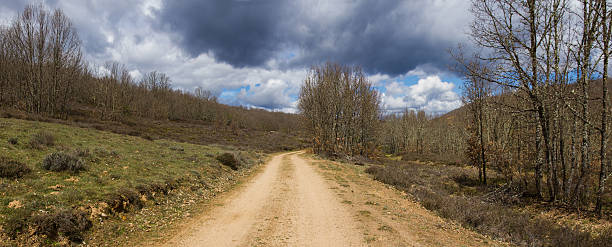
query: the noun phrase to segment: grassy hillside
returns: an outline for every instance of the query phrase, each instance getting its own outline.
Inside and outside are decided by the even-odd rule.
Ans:
[[[89,111],[74,112],[65,119],[60,119],[39,114],[28,113],[9,108],[0,108],[0,117],[66,124],[81,127],[107,131],[119,134],[141,137],[149,140],[164,139],[203,145],[217,144],[242,147],[247,149],[260,150],[267,152],[275,152],[287,150],[295,150],[304,148],[307,144],[305,137],[305,132],[301,130],[297,115],[267,112],[260,110],[243,110],[264,119],[250,119],[251,125],[260,125],[265,126],[255,128],[244,125],[223,124],[192,120],[158,120],[135,117],[126,117],[115,120],[102,120]],[[266,117],[275,116],[270,118]]]
[[[52,243],[59,241],[80,241],[85,239],[93,224],[94,228],[107,217],[112,218],[153,205],[161,204],[157,200],[171,194],[174,189],[186,187],[193,191],[212,190],[223,180],[229,180],[241,171],[261,161],[261,155],[253,152],[236,151],[223,146],[205,146],[178,142],[161,139],[152,141],[143,138],[63,125],[59,124],[0,118],[0,174],[5,174],[0,179],[0,221],[2,228],[2,242],[12,238],[15,243],[27,243],[33,241]],[[235,171],[217,161],[216,157],[225,152],[232,153],[241,164],[239,170]],[[76,168],[68,171],[53,171],[62,168],[60,163],[66,163],[68,168]]]

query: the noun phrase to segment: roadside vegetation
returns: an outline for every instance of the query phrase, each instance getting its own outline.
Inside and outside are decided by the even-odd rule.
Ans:
[[[365,172],[372,175],[374,179],[393,186],[407,193],[409,197],[418,202],[425,208],[434,212],[442,217],[456,222],[467,228],[489,236],[497,240],[508,242],[521,246],[608,246],[612,241],[612,226],[609,222],[609,216],[605,219],[597,219],[589,215],[578,216],[565,209],[557,209],[540,205],[534,207],[532,198],[526,198],[523,190],[514,184],[507,184],[502,176],[495,173],[490,173],[489,186],[482,185],[478,180],[478,170],[469,166],[447,165],[430,162],[399,161],[385,160],[384,165],[376,165],[368,167]]]
[[[165,198],[174,196],[175,191],[182,193],[212,193],[219,188],[218,184],[232,180],[244,170],[262,162],[263,156],[255,152],[241,151],[221,146],[206,146],[163,140],[152,141],[143,138],[57,124],[0,118],[0,149],[3,155],[0,159],[0,242],[26,246],[34,244],[61,244],[78,243],[100,233],[91,231],[96,228],[118,237],[124,235],[114,232],[108,224],[121,224],[121,220],[145,208],[167,203]],[[216,159],[220,156],[232,160],[232,164],[223,164]],[[45,145],[29,145],[42,140]]]

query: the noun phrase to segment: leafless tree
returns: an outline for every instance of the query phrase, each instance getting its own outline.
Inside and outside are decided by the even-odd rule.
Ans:
[[[318,153],[360,155],[368,155],[374,147],[376,127],[378,122],[380,101],[378,93],[367,79],[364,73],[357,67],[342,66],[337,64],[328,63],[322,66],[314,66],[305,80],[300,92],[298,108],[303,115],[313,136],[313,149]]]

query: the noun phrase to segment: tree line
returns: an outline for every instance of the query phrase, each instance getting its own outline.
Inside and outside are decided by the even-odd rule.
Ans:
[[[422,159],[428,156],[436,155],[437,160],[455,163],[461,162],[461,159],[456,159],[463,154],[465,146],[465,135],[463,125],[455,123],[456,121],[442,117],[428,114],[421,110],[417,111],[406,109],[403,112],[387,114],[381,117],[381,127],[377,134],[377,142],[383,152],[390,154],[398,154],[409,155],[413,158]]]
[[[126,118],[145,118],[149,119],[198,121],[235,129],[240,128],[267,130],[292,130],[298,123],[298,119],[288,114],[235,107],[219,104],[214,94],[199,87],[190,92],[172,88],[171,79],[166,74],[155,71],[147,73],[138,80],[131,76],[126,66],[115,62],[109,62],[102,66],[93,66],[83,59],[80,40],[77,31],[69,19],[60,9],[50,10],[41,5],[29,5],[8,25],[0,26],[0,105],[5,108],[10,108],[32,113],[64,118],[84,112],[96,119],[121,121]]]

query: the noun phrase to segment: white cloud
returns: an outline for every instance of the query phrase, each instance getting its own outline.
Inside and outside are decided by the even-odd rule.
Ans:
[[[417,83],[413,85],[407,85],[403,82],[398,80],[388,83],[384,86],[385,92],[382,96],[382,101],[385,112],[398,112],[407,108],[415,110],[423,110],[430,113],[444,113],[460,107],[462,103],[458,94],[453,91],[455,87],[454,83],[442,81],[438,75],[430,75],[419,79]]]
[[[276,79],[270,79],[266,83],[253,85],[248,91],[243,88],[236,97],[236,100],[245,105],[263,107],[269,109],[280,109],[294,106],[293,100],[286,91],[291,91],[291,85],[284,81]]]
[[[392,78],[389,76],[390,75],[378,73],[373,75],[368,75],[368,79],[373,85],[377,86],[381,85],[381,83]]]

